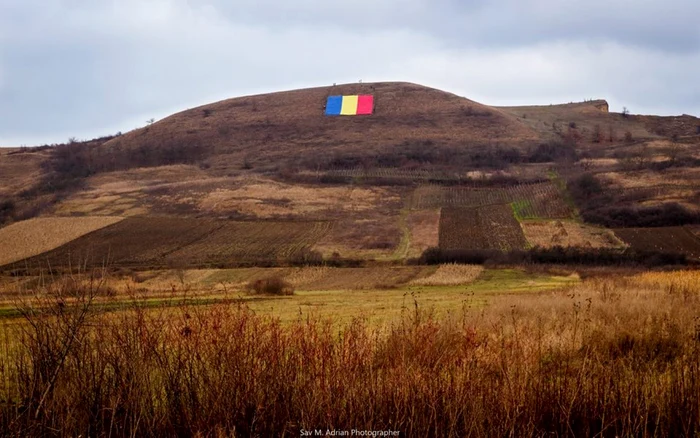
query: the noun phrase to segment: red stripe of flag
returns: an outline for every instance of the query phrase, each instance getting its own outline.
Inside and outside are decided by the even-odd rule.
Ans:
[[[372,95],[359,95],[358,98],[358,102],[357,115],[368,115],[373,113],[374,99]]]

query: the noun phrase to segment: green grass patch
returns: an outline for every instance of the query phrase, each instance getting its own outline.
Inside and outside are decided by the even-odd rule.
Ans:
[[[533,219],[539,219],[534,213],[534,209],[532,207],[532,203],[528,200],[518,200],[520,201],[515,201],[510,204],[513,211],[514,217],[520,222],[524,220]]]
[[[554,276],[531,273],[518,269],[493,269],[491,270],[485,270],[475,282],[467,286],[467,289],[474,292],[521,292],[525,291],[534,292],[549,290],[572,285],[577,283],[581,280],[576,276]]]
[[[377,260],[382,261],[392,261],[405,259],[408,255],[411,242],[411,233],[407,223],[407,219],[410,209],[409,207],[405,207],[400,211],[399,222],[399,228],[401,231],[401,239],[394,252],[390,255],[382,257],[378,257]]]
[[[548,177],[557,188],[565,202],[571,209],[573,213],[573,219],[578,222],[583,222],[579,214],[579,212],[575,202],[574,201],[568,190],[566,181],[560,177],[558,173],[554,170],[551,170],[546,173]]]

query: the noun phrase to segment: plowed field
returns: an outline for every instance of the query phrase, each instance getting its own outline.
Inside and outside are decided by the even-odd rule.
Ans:
[[[485,249],[493,249],[506,251],[516,249],[525,249],[527,242],[520,225],[513,215],[513,210],[509,204],[475,208],[442,208],[439,235],[439,245],[441,249],[450,250]]]
[[[503,204],[511,204],[514,211],[522,218],[567,218],[572,216],[572,211],[563,198],[558,188],[554,184],[548,183],[524,184],[503,188],[479,188],[424,186],[415,190],[412,200],[412,208],[417,209],[424,209],[444,207],[467,208],[472,208]]]
[[[75,240],[54,250],[22,262],[16,267],[63,267],[80,264],[91,266],[109,265],[122,267],[149,268],[219,265],[230,266],[250,263],[284,261],[294,257],[308,249],[330,229],[331,224],[327,222],[247,222],[194,218],[154,217],[133,217]]]
[[[123,219],[119,217],[51,217],[47,218],[37,218],[15,223],[0,229],[0,266],[28,258],[57,248],[73,240],[99,229],[117,223]]]
[[[674,252],[687,254],[690,258],[700,259],[700,238],[691,232],[691,229],[686,227],[665,227],[661,228],[623,228],[614,230],[615,234],[636,250],[647,251]]]

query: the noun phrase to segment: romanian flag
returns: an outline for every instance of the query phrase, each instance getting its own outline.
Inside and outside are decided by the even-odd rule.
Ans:
[[[373,113],[374,103],[374,97],[371,95],[349,95],[347,96],[329,96],[327,101],[325,114],[329,116],[346,115],[370,115]]]

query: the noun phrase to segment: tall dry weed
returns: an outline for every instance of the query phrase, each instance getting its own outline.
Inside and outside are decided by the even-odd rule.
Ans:
[[[700,338],[696,329],[700,303],[638,278],[587,281],[581,285],[539,295],[496,297],[484,311],[463,310],[441,320],[408,296],[401,318],[389,326],[375,327],[358,318],[343,326],[309,317],[286,325],[234,303],[207,307],[184,305],[175,312],[147,311],[136,302],[127,310],[110,314],[94,313],[89,296],[61,305],[60,300],[26,315],[18,348],[4,350],[0,426],[8,435],[160,436],[167,435],[298,436],[301,429],[370,430],[398,430],[406,436],[694,436],[700,429]]]

